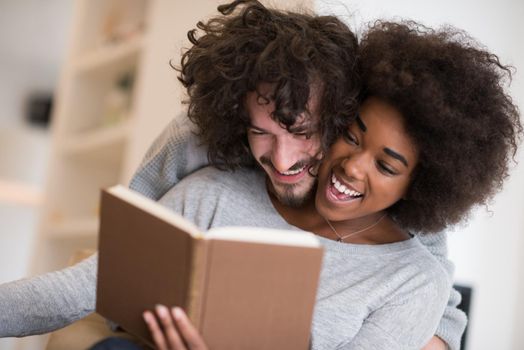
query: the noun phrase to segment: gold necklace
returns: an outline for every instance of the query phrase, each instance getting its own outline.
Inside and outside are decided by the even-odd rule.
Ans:
[[[377,221],[363,229],[350,233],[346,235],[342,236],[338,233],[329,220],[322,216],[328,225],[338,238],[336,241],[338,242],[342,242],[346,239],[359,233],[363,232],[372,228],[376,226],[387,214],[382,215]]]

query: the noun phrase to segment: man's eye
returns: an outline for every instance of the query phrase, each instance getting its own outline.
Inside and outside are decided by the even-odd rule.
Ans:
[[[312,137],[312,133],[310,132],[298,132],[294,133],[294,135],[301,138],[310,139]]]
[[[342,136],[345,141],[350,144],[357,145],[358,145],[358,141],[356,137],[348,130],[344,132]]]
[[[262,131],[251,129],[250,128],[248,132],[253,135],[266,135],[266,133]]]

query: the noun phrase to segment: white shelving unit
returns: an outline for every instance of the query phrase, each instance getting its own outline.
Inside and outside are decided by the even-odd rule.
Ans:
[[[92,52],[87,53],[84,57],[80,57],[78,61],[74,64],[75,70],[79,73],[84,73],[95,72],[103,67],[110,67],[126,61],[131,61],[140,53],[144,46],[144,33],[138,33],[133,37],[125,40],[125,41],[110,45],[102,46],[93,50]]]
[[[71,136],[63,141],[60,147],[64,156],[77,157],[94,155],[98,156],[107,152],[115,151],[115,153],[121,153],[122,151],[120,146],[124,145],[126,141],[132,126],[132,120],[125,120],[114,125],[84,132],[82,134]]]
[[[42,200],[42,195],[40,189],[36,186],[15,181],[2,179],[0,177],[0,203],[6,203],[18,205],[33,207],[39,206]]]
[[[97,231],[99,222],[97,218],[91,218],[81,219],[83,218],[77,218],[68,220],[64,220],[61,222],[53,225],[49,227],[45,230],[48,238],[51,239],[84,238],[89,238],[93,233]]]
[[[77,250],[87,248],[96,248],[98,225],[98,206],[100,189],[119,183],[125,183],[124,179],[131,175],[123,173],[124,164],[129,157],[128,150],[131,135],[137,118],[136,108],[144,67],[143,58],[147,45],[150,12],[155,0],[77,0],[73,21],[74,25],[69,53],[65,63],[56,97],[52,134],[51,164],[45,189],[43,207],[34,263],[33,273],[40,273],[65,266],[70,256]]]

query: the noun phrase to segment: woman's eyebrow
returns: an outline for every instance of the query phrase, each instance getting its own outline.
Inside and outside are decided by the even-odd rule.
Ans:
[[[384,148],[383,151],[388,155],[398,160],[403,163],[406,167],[408,167],[408,163],[405,157],[398,153],[394,151],[389,148]]]
[[[359,113],[357,113],[356,118],[356,120],[357,124],[362,131],[365,132],[367,131],[367,127],[362,120]]]

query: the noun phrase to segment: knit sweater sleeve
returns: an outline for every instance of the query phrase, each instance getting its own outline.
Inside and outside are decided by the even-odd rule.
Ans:
[[[449,350],[460,350],[461,338],[467,323],[467,318],[464,312],[457,308],[461,301],[461,295],[457,290],[451,289],[447,305],[435,334],[447,343]],[[454,265],[447,257],[447,236],[445,232],[433,234],[419,235],[419,239],[425,246],[437,259],[450,276],[450,280],[453,280],[454,269]]]
[[[134,190],[152,199],[157,200],[161,198],[168,190],[180,181],[184,177],[208,164],[207,153],[207,148],[200,144],[197,136],[193,131],[194,126],[185,115],[180,115],[172,120],[168,125],[152,144],[131,180],[129,187]]]
[[[35,277],[20,280],[0,285],[0,337],[18,337],[46,333],[64,327],[94,311],[96,296],[96,279],[98,256],[95,254],[87,259],[69,268]]]

